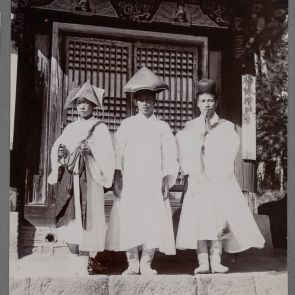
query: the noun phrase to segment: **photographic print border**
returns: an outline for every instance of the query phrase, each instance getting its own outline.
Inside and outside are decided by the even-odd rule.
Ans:
[[[10,0],[2,0],[0,3],[1,19],[0,30],[0,89],[0,144],[0,165],[1,169],[0,176],[0,262],[1,273],[0,278],[1,294],[8,294],[8,248],[9,226],[8,190],[9,180],[9,117],[10,69]],[[295,238],[294,234],[295,230],[295,201],[293,196],[295,193],[295,156],[293,151],[295,150],[295,89],[294,85],[295,77],[295,72],[294,68],[295,60],[294,56],[295,46],[295,5],[294,1],[289,1],[289,82],[289,90],[288,133],[288,195],[290,196],[288,200],[288,258],[289,280],[289,294],[293,294],[295,287],[295,277],[294,273],[295,267],[294,261],[295,251]]]

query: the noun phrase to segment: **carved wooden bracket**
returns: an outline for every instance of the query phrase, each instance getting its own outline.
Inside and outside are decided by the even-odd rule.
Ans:
[[[133,0],[75,0],[71,1],[57,0],[30,0],[30,7],[41,9],[53,10],[69,12],[79,15],[110,17],[119,18],[123,20],[138,22],[160,22],[169,23],[175,25],[182,25],[206,27],[227,28],[231,27],[231,10],[229,5],[229,1],[196,0],[178,1],[163,1],[149,0],[145,1]]]

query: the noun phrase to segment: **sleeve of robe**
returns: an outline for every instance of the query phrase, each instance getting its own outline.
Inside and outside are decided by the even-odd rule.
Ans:
[[[189,174],[189,168],[186,161],[186,152],[184,140],[184,136],[183,132],[185,132],[181,130],[176,134],[177,152],[177,158],[181,168],[184,173],[185,174]]]
[[[162,140],[162,148],[161,152],[162,164],[162,177],[167,176],[168,174],[169,178],[168,183],[169,187],[173,186],[177,178],[179,167],[177,160],[177,151],[175,138],[168,124],[165,124],[164,133],[163,131]]]
[[[111,137],[108,129],[105,124],[101,123],[94,131],[92,136],[88,139],[88,144],[91,150],[92,155],[88,156],[88,162],[91,174],[94,180],[98,183],[107,188],[111,186],[112,184],[114,169],[114,151]]]
[[[196,129],[191,130],[186,128],[176,133],[177,153],[177,158],[182,170],[185,175],[195,174],[199,172],[200,160],[200,155],[202,144],[202,140],[200,131]]]
[[[51,158],[50,156],[51,162],[51,172],[49,175],[47,180],[49,184],[53,185],[53,184],[57,183],[58,179],[58,169],[60,165],[58,161],[58,149],[60,144],[63,143],[64,145],[63,141],[65,136],[68,132],[71,127],[71,126],[69,123],[63,131],[61,135],[57,138],[52,147],[51,152]]]
[[[125,151],[126,139],[126,127],[125,129],[126,122],[123,120],[120,125],[115,134],[114,142],[115,154],[115,169],[123,171],[124,151]]]
[[[215,159],[216,173],[221,175],[228,176],[234,174],[234,163],[239,147],[240,143],[240,139],[238,135],[235,130],[234,124],[228,121],[227,121],[221,126],[222,130],[223,142],[222,142],[216,146],[217,151],[217,156]]]

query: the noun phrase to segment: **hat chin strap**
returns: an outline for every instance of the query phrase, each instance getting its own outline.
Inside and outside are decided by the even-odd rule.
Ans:
[[[84,117],[83,117],[80,115],[78,115],[84,119],[85,120],[87,120],[93,117],[93,113],[90,113],[90,114]]]

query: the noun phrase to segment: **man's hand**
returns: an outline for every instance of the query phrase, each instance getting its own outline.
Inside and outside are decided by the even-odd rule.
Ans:
[[[82,143],[81,146],[81,155],[86,156],[88,156],[91,152],[90,148],[86,142],[84,143]]]
[[[210,121],[211,116],[210,115],[210,110],[206,110],[206,112],[205,110],[203,114],[204,116],[203,127],[201,132],[201,136],[204,137],[206,136],[212,127]]]
[[[209,113],[207,113],[205,117],[205,125],[206,133],[208,133],[212,127],[210,121]]]
[[[60,143],[58,150],[58,157],[61,158],[67,158],[69,154],[69,150],[67,149],[65,145],[61,144]]]
[[[169,175],[167,175],[163,177],[162,182],[162,191],[163,199],[164,201],[168,199],[169,199]]]
[[[121,171],[119,170],[115,170],[114,179],[114,187],[113,192],[116,197],[119,198],[121,197],[121,194],[123,186],[123,176]]]

